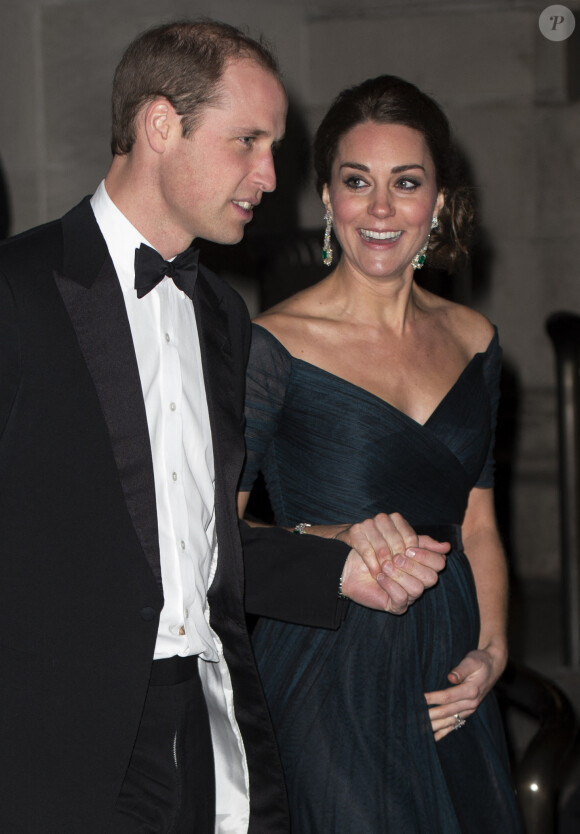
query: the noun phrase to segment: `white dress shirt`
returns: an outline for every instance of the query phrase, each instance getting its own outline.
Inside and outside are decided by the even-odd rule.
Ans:
[[[217,561],[217,543],[215,525],[214,470],[212,440],[195,315],[192,301],[167,277],[139,300],[134,287],[135,250],[143,243],[150,245],[108,197],[103,180],[90,200],[96,220],[104,237],[122,289],[134,345],[145,405],[153,461],[164,605],[161,613],[154,659],[197,654],[208,663],[200,663],[200,672],[209,709],[216,767],[217,831],[221,834],[243,834],[247,829],[249,814],[249,781],[243,744],[234,714],[232,687],[220,640],[210,626],[207,591],[215,573]]]

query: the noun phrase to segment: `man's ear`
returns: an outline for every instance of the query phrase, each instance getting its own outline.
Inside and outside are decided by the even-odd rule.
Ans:
[[[163,153],[166,149],[168,140],[175,130],[181,130],[180,119],[173,107],[167,99],[161,97],[155,99],[145,106],[142,117],[142,122],[148,143],[152,150],[158,153]]]

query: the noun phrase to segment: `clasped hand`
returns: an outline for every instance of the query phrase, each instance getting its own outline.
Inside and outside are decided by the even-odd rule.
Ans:
[[[327,534],[346,543],[352,548],[346,561],[342,577],[342,591],[345,596],[362,605],[396,614],[404,614],[410,605],[421,596],[425,589],[437,584],[438,574],[446,565],[445,555],[450,549],[449,542],[440,543],[428,536],[418,536],[411,527],[399,513],[388,514],[382,513],[372,518],[355,524],[327,530]]]

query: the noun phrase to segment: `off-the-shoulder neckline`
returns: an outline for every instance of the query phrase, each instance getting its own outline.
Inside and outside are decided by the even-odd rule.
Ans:
[[[481,351],[474,354],[445,394],[432,411],[424,423],[419,422],[393,404],[361,386],[305,360],[299,358],[290,353],[277,337],[260,324],[253,322],[252,326],[261,330],[277,344],[280,350],[288,356],[292,363],[305,366],[315,372],[330,379],[337,381],[385,406],[391,411],[398,414],[416,426],[426,427],[473,365],[478,358],[483,358],[491,351],[498,339],[498,330],[494,324],[494,333],[485,351]]]

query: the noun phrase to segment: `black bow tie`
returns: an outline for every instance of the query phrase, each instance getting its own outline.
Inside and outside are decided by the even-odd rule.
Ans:
[[[137,297],[141,298],[154,288],[166,276],[171,277],[178,288],[192,299],[197,276],[199,251],[190,247],[181,253],[171,262],[165,261],[158,252],[145,244],[141,244],[140,248],[136,249],[135,260],[135,288],[137,292]]]

